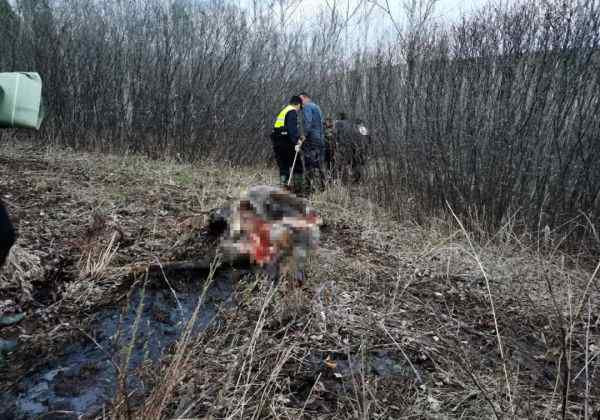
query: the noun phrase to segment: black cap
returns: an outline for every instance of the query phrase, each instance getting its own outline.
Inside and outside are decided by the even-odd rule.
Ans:
[[[296,95],[295,95],[290,98],[289,103],[291,105],[301,105],[302,103],[302,101],[300,97]]]

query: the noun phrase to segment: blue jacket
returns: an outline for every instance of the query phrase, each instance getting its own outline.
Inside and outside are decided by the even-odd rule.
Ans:
[[[322,112],[317,104],[311,101],[303,107],[304,127],[307,143],[322,146],[324,146],[324,136]]]

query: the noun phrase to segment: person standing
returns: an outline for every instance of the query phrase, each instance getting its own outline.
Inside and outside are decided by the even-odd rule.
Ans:
[[[328,178],[332,178],[332,172],[334,168],[335,147],[334,136],[335,135],[334,128],[334,122],[333,117],[329,116],[325,119],[324,138],[325,142],[324,165],[325,171]]]
[[[10,219],[7,211],[4,205],[0,199],[0,268],[2,268],[10,252],[10,251],[16,240],[16,236],[15,231]]]
[[[302,99],[298,96],[292,96],[289,101],[287,106],[282,109],[276,117],[271,135],[272,144],[275,157],[279,170],[280,182],[285,189],[291,176],[290,171],[293,163],[296,150],[299,151],[302,144],[302,140],[298,126],[298,114],[302,106]],[[303,168],[298,159],[294,168],[294,179],[295,183],[302,183]]]
[[[324,176],[322,165],[325,152],[325,144],[323,122],[323,115],[319,106],[314,102],[309,94],[304,91],[299,95],[302,100],[303,108],[304,131],[306,136],[306,140],[302,148],[305,164],[306,173],[305,176],[310,189],[314,191],[318,184],[323,184]]]
[[[334,124],[333,130],[334,134],[334,138],[333,142],[336,146],[335,168],[336,176],[341,176],[342,182],[351,182],[356,183],[361,180],[366,164],[366,157],[372,147],[370,135],[362,120],[358,119],[350,122],[345,113],[340,113],[339,118]]]

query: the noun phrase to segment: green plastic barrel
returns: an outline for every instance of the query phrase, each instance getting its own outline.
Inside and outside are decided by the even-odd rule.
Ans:
[[[42,101],[42,80],[38,73],[26,72],[12,72],[10,73],[0,73],[0,128],[24,128],[39,129],[44,117],[44,111]]]

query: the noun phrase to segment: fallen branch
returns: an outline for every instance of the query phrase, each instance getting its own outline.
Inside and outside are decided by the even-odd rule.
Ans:
[[[147,272],[150,274],[158,274],[164,271],[169,273],[180,272],[187,272],[210,271],[210,259],[206,258],[205,259],[188,261],[180,261],[160,263],[140,264],[135,264],[129,268],[129,273],[135,274],[136,273],[143,273]]]
[[[191,272],[209,272],[211,269],[212,258],[205,257],[205,258],[194,260],[167,262],[162,263],[157,262],[146,264],[135,264],[129,267],[128,272],[131,274],[145,273],[146,271],[150,274],[159,274],[163,273],[167,274]],[[223,262],[218,269],[219,270],[225,268],[249,268],[250,266],[248,262],[241,258]]]

